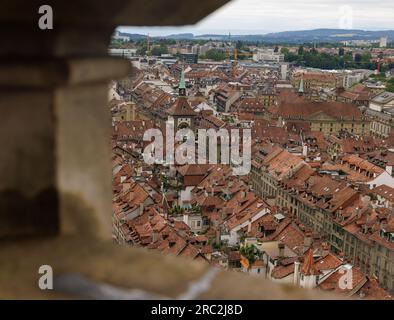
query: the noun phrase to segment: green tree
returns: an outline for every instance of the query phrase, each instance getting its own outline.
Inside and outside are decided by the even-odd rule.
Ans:
[[[287,53],[285,53],[285,57],[284,58],[286,62],[292,62],[300,60],[301,61],[300,57],[296,54],[289,52]]]
[[[185,210],[184,209],[184,208],[178,205],[173,205],[173,207],[168,209],[168,214],[171,215],[179,215],[183,214]]]
[[[393,78],[389,80],[386,85],[386,91],[393,92],[394,94],[394,78]]]
[[[285,55],[289,53],[289,49],[285,47],[282,47],[280,51],[281,53]]]
[[[147,47],[145,46],[138,48],[136,52],[137,55],[141,55],[141,56],[146,54],[147,50]]]
[[[202,212],[201,206],[197,204],[193,204],[191,210],[192,212],[198,214]]]
[[[242,49],[243,45],[243,42],[239,40],[237,40],[236,43],[236,49],[238,50]]]
[[[371,59],[372,58],[370,53],[364,53],[362,54],[361,55],[361,62],[365,64],[366,64],[370,63]]]
[[[216,49],[211,49],[207,51],[205,55],[206,58],[209,59],[216,61],[220,61],[225,59],[225,54],[222,50]]]
[[[151,53],[154,56],[161,56],[163,54],[167,54],[168,52],[168,47],[164,44],[160,44],[160,46],[156,46],[152,48]]]
[[[240,253],[248,260],[249,264],[249,270],[251,267],[254,263],[259,257],[259,253],[257,248],[252,244],[247,244],[249,245],[245,245],[240,248]]]

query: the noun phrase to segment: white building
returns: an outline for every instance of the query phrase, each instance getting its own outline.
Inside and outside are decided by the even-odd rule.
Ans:
[[[345,71],[345,75],[343,78],[343,86],[346,88],[350,88],[355,84],[361,82],[361,81],[366,79],[371,75],[373,74],[373,71],[369,70],[359,69],[361,70],[347,70]]]
[[[394,93],[384,91],[373,97],[370,101],[369,108],[373,110],[381,112],[385,110],[386,109],[390,109],[394,107]]]
[[[131,58],[136,56],[137,49],[109,49],[108,51],[109,55],[114,56],[126,58],[130,59]]]
[[[119,31],[115,31],[112,37],[114,39],[125,41],[129,41],[130,39],[130,37],[129,36],[125,36],[121,35]]]
[[[281,80],[286,80],[287,78],[288,68],[288,64],[284,63],[282,64],[281,65],[281,70],[280,68],[281,74]]]
[[[252,223],[254,222],[263,216],[269,213],[271,211],[267,207],[261,204],[261,209],[255,211],[251,214],[247,214],[241,219],[229,227],[228,222],[226,225],[228,233],[221,236],[221,240],[227,242],[229,246],[234,246],[239,244],[240,240],[240,232],[243,228],[247,228],[250,232]]]
[[[388,38],[386,37],[382,37],[380,38],[379,47],[382,48],[388,47],[387,46]]]
[[[256,53],[253,54],[253,60],[257,62],[275,62],[277,63],[284,62],[284,54],[278,53],[280,52],[275,52],[274,49],[269,48],[265,48],[263,49],[259,48]]]

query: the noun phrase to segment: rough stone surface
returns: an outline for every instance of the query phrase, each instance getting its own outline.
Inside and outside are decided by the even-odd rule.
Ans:
[[[82,0],[75,3],[59,0],[49,0],[45,2],[38,0],[2,0],[2,11],[0,11],[0,20],[9,24],[14,23],[27,23],[33,25],[37,25],[39,15],[38,8],[45,3],[52,6],[55,18],[54,22],[56,26],[72,25],[91,26],[94,24],[106,26],[130,25],[143,26],[162,26],[194,24],[221,6],[228,2],[228,0],[201,0],[197,2],[190,0],[165,0],[167,1],[157,0],[144,1],[138,0],[119,0],[103,1],[99,2],[95,0]]]
[[[110,145],[111,123],[109,110],[106,104],[108,87],[105,83],[80,87],[73,87],[57,90],[55,97],[56,105],[55,113],[57,118],[61,119],[58,124],[57,144],[58,186],[62,194],[68,194],[80,199],[93,210],[81,214],[86,215],[92,224],[97,225],[96,235],[110,239],[112,232],[112,204],[111,200],[112,192],[111,163],[107,160],[111,159],[111,149]],[[67,198],[62,197],[62,206],[66,204]],[[66,219],[64,209],[61,216]]]
[[[102,283],[126,290],[131,289],[138,289],[156,296],[164,296],[170,298],[176,298],[186,291],[192,282],[201,279],[208,269],[208,264],[195,262],[172,256],[166,256],[140,249],[123,246],[99,240],[92,241],[90,237],[80,237],[75,236],[63,236],[52,240],[40,239],[3,244],[0,248],[0,256],[8,258],[3,260],[0,266],[0,294],[1,298],[37,299],[87,298],[81,295],[71,295],[56,289],[52,290],[40,290],[38,286],[38,267],[44,264],[51,265],[53,269],[54,278],[70,274],[79,275],[93,282]],[[210,288],[196,299],[332,299],[332,296],[310,290],[305,290],[288,286],[281,286],[260,278],[234,272],[220,271],[215,277]]]
[[[41,233],[56,234],[58,229],[58,215],[54,214],[58,211],[58,199],[56,189],[55,124],[52,106],[52,93],[44,90],[34,90],[30,91],[18,90],[3,90],[0,95],[0,143],[3,149],[0,155],[0,238],[7,236],[31,235],[37,232]]]

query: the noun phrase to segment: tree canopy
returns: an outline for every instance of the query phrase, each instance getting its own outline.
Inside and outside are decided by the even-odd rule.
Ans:
[[[352,52],[348,51],[347,52],[342,48],[339,49],[338,54],[333,54],[325,52],[320,53],[314,48],[308,50],[301,46],[300,46],[297,53],[289,52],[288,48],[282,48],[281,51],[285,56],[285,61],[289,62],[293,62],[297,65],[301,66],[325,69],[340,69],[345,68],[349,69],[360,68],[373,70],[377,69],[377,63],[372,61],[371,53],[356,53],[353,58]]]
[[[249,263],[249,267],[253,265],[255,261],[259,258],[259,253],[257,248],[252,244],[248,244],[243,246],[240,248],[240,253],[247,259]]]
[[[210,59],[216,61],[221,61],[225,59],[226,57],[225,53],[222,50],[216,49],[213,48],[213,49],[208,50],[205,55],[206,60],[207,59]]]

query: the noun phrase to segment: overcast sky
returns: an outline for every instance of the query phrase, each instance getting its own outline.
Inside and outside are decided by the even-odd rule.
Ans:
[[[233,0],[195,25],[182,27],[119,27],[120,31],[135,33],[155,35],[164,35],[188,32],[196,34],[210,33],[231,34],[257,34],[282,31],[314,29],[319,28],[334,28],[376,30],[394,29],[394,0],[278,0]]]

